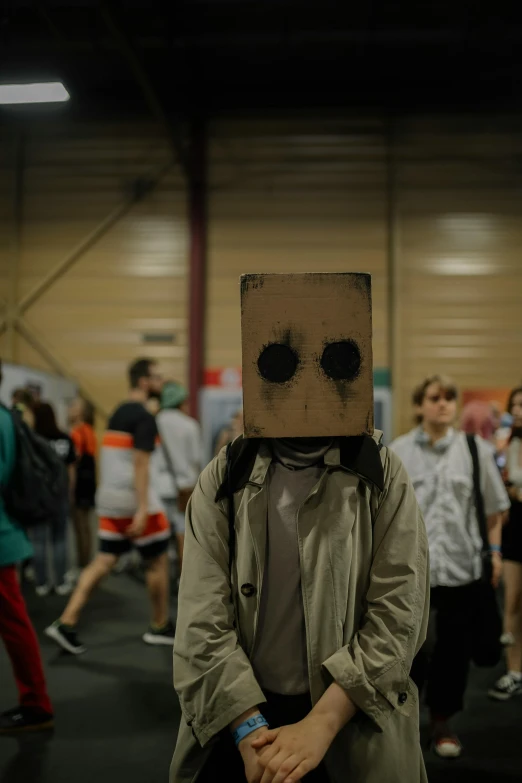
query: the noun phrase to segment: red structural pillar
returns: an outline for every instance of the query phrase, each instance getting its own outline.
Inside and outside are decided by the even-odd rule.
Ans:
[[[197,418],[199,411],[199,394],[202,383],[204,364],[205,296],[206,288],[207,234],[207,137],[205,121],[193,121],[190,130],[189,170],[190,175],[188,204],[190,241],[189,254],[189,375],[190,409],[191,415]]]

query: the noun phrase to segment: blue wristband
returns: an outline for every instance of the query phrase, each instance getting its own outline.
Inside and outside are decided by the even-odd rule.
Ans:
[[[489,549],[490,549],[491,552],[496,552],[500,553],[502,551],[500,546],[498,545],[490,545]]]
[[[248,719],[238,726],[233,732],[233,737],[237,747],[243,739],[254,731],[263,726],[269,727],[269,725],[263,715],[259,714]]]

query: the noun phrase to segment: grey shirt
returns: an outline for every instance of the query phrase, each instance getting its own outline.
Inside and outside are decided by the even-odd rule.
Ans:
[[[151,478],[160,497],[164,500],[174,500],[178,495],[178,490],[192,489],[196,484],[202,468],[202,453],[201,430],[199,423],[194,419],[178,409],[164,409],[157,414],[156,421],[161,443],[157,445],[151,463]],[[166,450],[168,457],[168,462],[165,454]]]
[[[298,531],[298,513],[325,470],[323,458],[330,445],[307,453],[298,453],[281,441],[271,441],[275,459],[270,466],[268,476],[268,506],[266,558],[257,635],[257,642],[253,652],[252,665],[258,681],[264,690],[286,695],[296,695],[308,692],[310,688],[309,684],[305,620],[301,587],[300,553]]]
[[[423,514],[429,539],[431,586],[453,587],[468,584],[479,579],[482,571],[481,556],[482,542],[477,521],[474,498],[472,461],[465,434],[450,429],[446,436],[433,445],[422,427],[418,427],[407,434],[396,439],[390,446],[402,460],[413,484],[418,502]],[[497,514],[509,508],[509,500],[494,459],[490,445],[481,438],[476,437],[480,466],[481,488],[487,516]]]

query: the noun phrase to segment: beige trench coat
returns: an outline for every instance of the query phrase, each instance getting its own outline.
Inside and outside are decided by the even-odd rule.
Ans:
[[[357,716],[340,731],[325,759],[332,783],[420,783],[427,780],[419,742],[418,693],[409,675],[412,660],[425,639],[429,606],[428,550],[425,529],[411,483],[398,457],[387,449],[374,450],[384,469],[384,488],[382,492],[364,478],[340,467],[340,449],[334,445],[324,457],[327,468],[298,513],[298,529],[312,702],[316,703],[333,679],[346,691],[359,709]],[[265,701],[248,659],[255,642],[265,559],[267,506],[266,476],[272,457],[267,443],[261,444],[248,485],[235,495],[237,548],[230,594],[227,501],[214,502],[223,479],[226,461],[224,451],[204,470],[187,509],[185,551],[174,654],[174,680],[183,715],[171,769],[171,783],[193,783],[219,733],[246,710]],[[255,586],[255,595],[243,595],[240,588],[246,584]]]

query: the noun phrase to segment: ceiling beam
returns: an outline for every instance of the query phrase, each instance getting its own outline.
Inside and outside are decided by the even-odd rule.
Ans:
[[[17,310],[20,315],[30,307],[60,278],[76,263],[120,220],[124,217],[137,202],[142,200],[163,178],[172,167],[172,161],[167,162],[155,174],[151,179],[138,180],[131,194],[102,220],[95,229],[91,232],[28,293],[19,301]]]
[[[145,100],[153,115],[163,127],[175,155],[185,175],[189,179],[190,175],[185,147],[178,125],[171,120],[166,113],[161,101],[131,41],[117,21],[108,3],[104,3],[101,10],[102,16],[123,58],[127,64],[143,94]]]
[[[282,42],[287,46],[313,45],[324,46],[351,44],[397,45],[440,46],[465,43],[468,54],[479,46],[492,47],[491,30],[475,30],[467,31],[453,27],[444,29],[416,29],[410,28],[398,29],[327,29],[307,30],[291,29],[283,34],[276,31],[253,31],[249,29],[237,30],[233,33],[227,30],[202,32],[198,34],[182,34],[167,41],[162,37],[140,33],[135,38],[135,46],[140,50],[186,52],[191,50],[212,49],[219,47],[240,49],[255,46],[279,46]],[[111,50],[121,49],[120,43],[112,36],[100,36],[100,41],[56,39],[51,41],[17,38],[16,43],[17,51],[39,54],[49,51],[100,52],[100,48]],[[502,38],[509,44],[522,43],[522,28],[515,28],[503,31]]]
[[[26,341],[47,363],[56,372],[61,376],[69,378],[78,384],[82,394],[87,400],[93,404],[99,414],[106,419],[108,418],[108,413],[103,404],[99,399],[94,391],[90,389],[90,384],[81,376],[77,374],[72,364],[63,357],[58,358],[55,351],[42,338],[41,333],[37,334],[33,327],[29,325],[24,318],[18,317],[15,325],[18,332]]]

